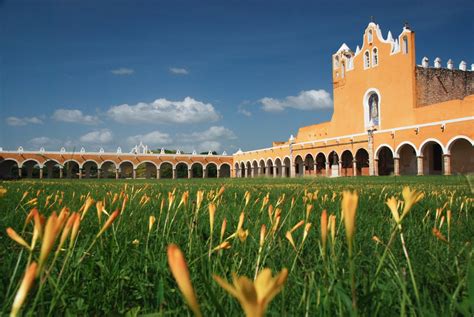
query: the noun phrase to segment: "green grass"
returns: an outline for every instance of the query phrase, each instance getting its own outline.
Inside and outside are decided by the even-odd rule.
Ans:
[[[113,194],[123,192],[130,197],[125,210],[80,262],[101,226],[98,221],[95,204],[88,212],[82,221],[77,241],[60,280],[58,276],[67,254],[63,251],[40,289],[38,278],[25,303],[23,312],[32,315],[84,315],[151,314],[170,316],[191,314],[184,301],[168,269],[166,250],[167,244],[176,243],[185,254],[201,308],[205,316],[217,315],[228,316],[243,315],[239,304],[212,280],[212,273],[230,279],[231,272],[251,277],[255,275],[261,225],[272,226],[267,210],[260,211],[263,198],[268,192],[273,206],[283,194],[285,199],[281,206],[281,225],[273,239],[267,238],[259,268],[268,267],[275,273],[285,267],[291,270],[284,289],[272,302],[267,311],[267,316],[345,316],[356,313],[362,316],[435,315],[473,315],[474,273],[472,240],[474,236],[473,194],[466,177],[370,177],[327,179],[281,179],[133,180],[65,180],[21,181],[0,183],[8,192],[0,201],[0,300],[3,314],[8,314],[28,260],[28,252],[5,235],[6,227],[12,227],[29,242],[34,228],[30,225],[22,232],[25,219],[32,206],[24,203],[38,195],[37,209],[46,216],[66,206],[72,211],[80,210],[87,194],[96,200],[106,199],[106,211],[111,212],[122,205],[122,199],[111,205]],[[424,199],[413,207],[403,224],[403,232],[420,298],[418,305],[399,235],[395,239],[376,279],[375,272],[386,247],[371,240],[374,234],[387,244],[394,226],[391,214],[384,201],[392,195],[400,199],[402,189],[406,184],[426,194]],[[340,209],[341,192],[347,188],[359,192],[354,248],[357,312],[352,309],[348,253]],[[218,246],[221,222],[227,218],[226,238],[235,231],[240,213],[245,210],[244,229],[249,229],[248,240],[231,239],[232,248],[208,256],[210,236],[207,193],[218,190],[223,184],[226,188],[217,208],[213,241],[213,246]],[[308,221],[313,224],[308,238],[297,254],[284,236],[287,231],[305,217],[306,209],[303,199],[305,192],[317,193],[317,199],[305,202],[314,206]],[[323,261],[320,239],[320,216],[323,209],[337,216],[337,231],[334,254],[327,252],[327,261]],[[438,225],[448,209],[453,212],[449,245],[436,238],[432,232],[433,225]],[[200,211],[195,219],[196,190],[205,190],[205,198]],[[44,207],[48,195],[63,197],[61,206],[57,203],[48,209]],[[189,204],[176,209],[184,191],[190,191]],[[303,226],[292,233],[297,246],[301,243],[303,232]],[[148,218],[152,214],[158,220],[148,238]],[[175,190],[176,200],[168,213],[168,192]],[[243,194],[250,191],[250,203],[246,208]],[[139,205],[144,194],[151,198],[147,204]],[[447,237],[447,221],[439,230]],[[435,220],[437,208],[443,208],[439,219]],[[161,214],[160,208],[163,197],[167,200]],[[39,242],[32,259],[38,259]],[[25,190],[29,196],[19,203]],[[46,268],[52,263],[51,254]]]

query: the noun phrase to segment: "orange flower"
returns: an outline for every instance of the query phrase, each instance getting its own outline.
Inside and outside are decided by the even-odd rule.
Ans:
[[[57,237],[59,228],[58,223],[59,222],[55,212],[53,212],[46,222],[40,253],[39,262],[38,272],[39,274],[42,270],[49,254],[54,244]]]
[[[149,218],[148,232],[152,232],[151,231],[156,220],[156,217],[152,215],[150,215]]]
[[[202,316],[196,296],[194,289],[191,282],[190,277],[189,271],[184,256],[179,247],[174,244],[170,244],[167,249],[168,263],[172,274],[177,283],[177,284],[187,303],[196,316]]]
[[[225,219],[224,217],[221,227],[220,237],[220,241],[222,241],[225,234],[227,223],[226,217]]]
[[[292,236],[292,233],[289,231],[287,231],[285,236],[286,238],[290,243],[296,252],[296,246]]]
[[[335,243],[336,227],[336,216],[334,215],[330,215],[328,221],[328,229],[330,233],[331,239],[331,243],[333,244]]]
[[[75,217],[71,233],[69,248],[72,248],[75,242],[76,236],[77,236],[81,220],[81,219],[78,213],[73,213],[73,217],[74,215]]]
[[[259,247],[262,248],[264,244],[265,240],[266,232],[266,225],[264,224],[262,224],[260,232],[260,236]]]
[[[295,225],[291,228],[290,232],[292,233],[304,224],[305,222],[306,221],[302,220],[300,221]]]
[[[443,242],[448,243],[448,241],[444,235],[435,227],[433,227],[432,232],[435,237],[439,240]]]
[[[28,244],[21,236],[17,234],[15,230],[10,227],[9,226],[6,230],[8,236],[13,240],[22,246],[28,249],[29,250],[31,250],[31,248]]]
[[[327,254],[326,253],[327,236],[328,230],[328,221],[327,212],[325,209],[322,211],[321,218],[320,226],[321,228],[321,235],[322,247],[323,255]]]
[[[87,197],[87,198],[84,204],[81,209],[82,209],[82,214],[81,218],[84,218],[86,214],[89,209],[94,203],[94,199],[91,197]]]
[[[304,243],[309,233],[311,227],[311,223],[306,223],[303,234],[302,244]]]
[[[115,210],[110,216],[99,232],[96,236],[96,238],[97,238],[103,234],[112,224],[117,217],[118,217],[120,213],[119,210]],[[125,200],[124,201],[125,203]]]
[[[22,281],[15,297],[10,315],[11,316],[17,316],[20,310],[20,309],[24,302],[28,293],[32,286],[37,272],[37,262],[32,262],[26,271]]]
[[[226,249],[230,249],[231,248],[231,244],[227,241],[225,241],[223,242],[212,250],[212,252],[213,252]]]

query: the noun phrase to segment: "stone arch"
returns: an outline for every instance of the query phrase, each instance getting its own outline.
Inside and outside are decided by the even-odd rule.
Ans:
[[[65,177],[71,179],[79,178],[81,173],[80,168],[80,164],[77,160],[70,159],[63,162],[63,172]]]
[[[396,153],[390,145],[384,143],[378,146],[375,152],[375,158],[378,158],[379,155],[381,150],[384,148],[390,150],[392,157],[395,157],[395,153]]]
[[[304,175],[313,176],[314,174],[314,159],[310,152],[307,154],[306,155],[304,161]]]
[[[107,161],[102,162],[99,167],[101,176],[103,178],[116,178],[117,166],[115,162],[111,160],[107,160]]]
[[[88,160],[84,162],[83,163],[81,167],[81,168],[84,178],[96,178],[98,177],[98,173],[99,167],[98,169],[99,164],[96,161],[92,160]]]
[[[394,170],[394,158],[393,151],[390,147],[383,145],[384,146],[379,146],[379,147],[376,152],[376,160],[375,164],[377,164],[376,167],[376,175],[389,175],[393,174]]]
[[[365,175],[369,175],[369,155],[367,150],[363,148],[361,148],[356,151],[356,158],[355,156],[356,164],[356,175],[359,176]]]
[[[227,163],[223,163],[218,167],[219,169],[219,178],[227,178],[231,177],[231,166]]]
[[[179,161],[175,166],[176,174],[176,178],[189,178],[190,174],[189,173],[189,164],[183,161]]]
[[[264,159],[262,158],[261,160],[260,158],[259,165],[260,170],[259,175],[261,176],[265,176],[266,174],[266,165]]]
[[[209,162],[205,167],[205,177],[208,178],[217,178],[217,170],[218,168],[216,163],[213,162]]]
[[[136,178],[152,179],[156,179],[157,177],[157,172],[158,168],[155,162],[146,160],[148,161],[143,161],[139,163],[134,167],[136,171]]]
[[[417,152],[415,147],[412,143],[408,142],[404,142],[397,147],[396,154],[398,158],[399,162],[399,175],[417,175]]]
[[[119,173],[119,177],[122,178],[133,178],[134,176],[134,165],[131,161],[125,160],[123,161],[121,161],[118,165]]]
[[[252,163],[252,168],[255,176],[260,176],[259,174],[258,163],[255,159]]]
[[[446,150],[447,154],[449,154],[451,153],[451,149],[453,145],[453,143],[459,140],[463,139],[468,142],[471,143],[472,146],[474,146],[474,141],[467,136],[463,135],[459,135],[454,137],[449,140],[446,146]]]
[[[234,170],[235,176],[236,178],[240,177],[240,166],[238,162],[237,161],[234,165]]]
[[[191,176],[190,174],[190,178],[203,178],[204,174],[204,168],[202,163],[198,162],[194,162],[191,166],[190,170]]]
[[[281,177],[283,172],[282,169],[282,162],[280,158],[278,156],[275,160],[274,164],[276,168],[276,172],[275,176]]]
[[[341,176],[354,176],[353,164],[353,160],[354,160],[352,152],[349,150],[344,150],[341,155]]]
[[[247,161],[246,164],[247,177],[254,177],[253,171],[251,165],[250,161]]]
[[[239,165],[241,172],[241,177],[243,178],[248,177],[248,171],[246,171],[245,164],[244,162],[240,162],[240,167]]]
[[[420,146],[419,152],[423,158],[423,175],[439,175],[443,174],[443,154],[445,153],[444,148],[441,142],[435,139],[426,139]]]
[[[48,179],[55,178],[59,178],[62,176],[61,173],[62,165],[56,160],[52,159],[48,159],[43,163],[44,169],[44,173],[43,177]]]
[[[266,165],[266,176],[273,177],[274,175],[274,164],[272,159],[271,158],[267,158]]]
[[[451,174],[461,174],[474,173],[474,144],[469,138],[462,136],[451,139],[448,143],[447,148],[449,155],[448,160],[450,160]]]
[[[42,170],[43,166],[37,160],[33,159],[27,159],[23,161],[21,166],[22,170],[22,177],[27,178],[38,178],[42,177]]]
[[[326,173],[326,156],[323,152],[319,152],[316,156],[315,159],[316,171],[316,175],[325,175]]]
[[[284,170],[283,175],[287,177],[291,177],[291,161],[289,157],[285,157],[283,160],[283,168],[285,171]]]
[[[172,179],[174,176],[174,166],[171,162],[167,161],[161,162],[158,168],[160,172],[158,173],[160,174],[159,177],[161,179]]]
[[[295,172],[295,176],[303,176],[304,174],[304,163],[303,158],[299,155],[298,154],[295,158],[294,163]]]
[[[21,177],[18,162],[14,159],[9,158],[5,158],[0,161],[0,179],[16,179],[20,177]]]

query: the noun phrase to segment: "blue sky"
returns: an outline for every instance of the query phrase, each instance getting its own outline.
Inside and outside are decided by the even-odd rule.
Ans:
[[[287,140],[290,134],[296,134],[298,127],[329,120],[332,114],[331,56],[344,41],[353,49],[362,42],[362,33],[373,15],[385,36],[390,29],[395,36],[401,32],[404,21],[408,21],[416,34],[417,63],[426,55],[432,60],[439,55],[444,63],[451,57],[457,66],[462,59],[474,64],[474,3],[470,1],[366,1],[362,2],[272,1],[17,1],[0,1],[0,108],[2,116],[0,126],[0,147],[14,149],[21,145],[26,149],[58,150],[61,145],[73,151],[83,146],[88,150],[97,151],[101,146],[110,151],[120,146],[127,152],[136,141],[143,140],[153,148],[174,148],[203,151],[212,150],[233,152],[240,148],[247,150],[270,146],[274,140]]]

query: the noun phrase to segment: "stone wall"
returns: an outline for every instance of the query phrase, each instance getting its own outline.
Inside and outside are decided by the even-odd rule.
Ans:
[[[420,107],[442,102],[457,99],[462,99],[469,95],[474,94],[474,72],[472,71],[454,70],[442,68],[427,68],[416,66],[416,81],[417,107]]]

